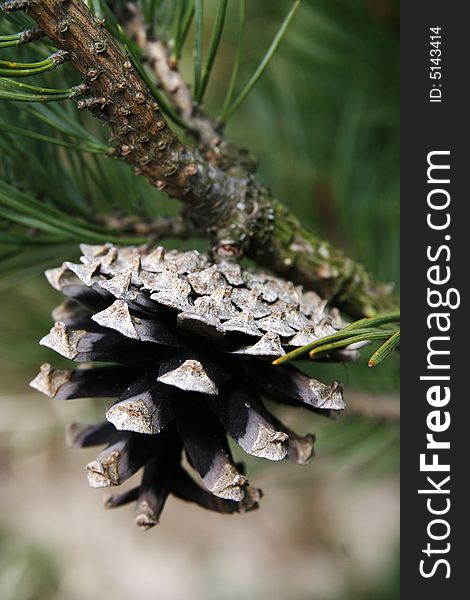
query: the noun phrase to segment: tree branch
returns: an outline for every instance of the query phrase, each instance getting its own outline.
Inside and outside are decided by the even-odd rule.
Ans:
[[[343,253],[304,228],[245,164],[226,164],[223,168],[209,161],[199,152],[182,144],[166,123],[155,100],[121,48],[105,28],[103,21],[96,19],[81,0],[15,0],[2,3],[3,10],[26,10],[57,47],[70,52],[70,60],[94,95],[78,102],[78,108],[88,108],[109,126],[116,155],[133,165],[137,174],[142,174],[155,186],[186,205],[185,214],[197,231],[212,238],[215,256],[236,257],[244,255],[308,288],[315,290],[354,316],[360,316],[387,308],[390,304],[389,289],[375,285],[362,266],[347,258]]]

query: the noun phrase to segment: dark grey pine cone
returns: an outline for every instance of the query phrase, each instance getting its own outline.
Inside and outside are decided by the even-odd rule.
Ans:
[[[137,524],[146,529],[157,523],[169,493],[223,514],[255,509],[262,493],[249,485],[242,466],[234,464],[226,437],[227,432],[248,454],[277,461],[288,457],[298,464],[305,464],[313,454],[314,435],[296,436],[264,407],[262,397],[301,407],[330,416],[345,408],[339,383],[329,386],[310,378],[291,366],[271,366],[271,361],[289,350],[330,334],[345,325],[336,310],[327,311],[325,302],[316,294],[267,274],[244,270],[232,263],[213,264],[197,251],[165,253],[162,248],[81,245],[81,264],[66,263],[45,273],[50,283],[68,298],[52,314],[57,323],[39,343],[74,361],[86,364],[76,370],[61,370],[44,364],[31,386],[53,398],[108,397],[118,398],[106,413],[106,421],[92,426],[70,425],[67,436],[71,447],[107,446],[86,468],[91,487],[120,486],[143,466],[142,483],[129,491],[107,498],[106,505],[112,508],[136,500]],[[180,463],[183,448],[190,465],[199,474],[206,489],[200,488]],[[354,358],[355,350],[345,350],[340,358]],[[94,362],[112,362],[110,366],[90,366]]]

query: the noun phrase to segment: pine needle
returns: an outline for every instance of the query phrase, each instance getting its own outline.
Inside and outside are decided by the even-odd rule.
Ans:
[[[201,84],[202,58],[203,34],[204,6],[202,0],[195,0],[195,34],[194,57],[194,77],[193,81],[194,93],[195,99],[199,96]]]
[[[400,330],[399,330],[377,349],[377,350],[371,357],[368,362],[368,367],[374,367],[381,363],[390,353],[397,349],[400,344]]]
[[[280,27],[270,46],[254,73],[237,98],[226,111],[224,121],[228,120],[246,99],[254,87],[265,71],[275,53],[282,41],[300,3],[300,0],[296,0]]]
[[[201,104],[206,91],[212,69],[218,50],[225,22],[227,7],[227,0],[219,0],[219,4],[216,17],[211,36],[207,58],[202,73],[202,78],[198,95],[196,97],[196,102]]]
[[[244,39],[246,15],[246,0],[239,0],[239,16],[238,39],[238,43],[233,67],[226,95],[221,113],[220,119],[223,123],[226,119],[227,111],[232,99],[235,86],[238,76],[244,45]]]

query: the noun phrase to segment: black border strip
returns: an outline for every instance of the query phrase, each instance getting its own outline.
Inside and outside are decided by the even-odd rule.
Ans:
[[[419,598],[446,600],[465,597],[466,581],[470,569],[467,565],[469,522],[470,471],[468,465],[469,413],[470,399],[466,381],[470,368],[470,351],[466,338],[469,331],[466,309],[469,289],[469,256],[470,224],[468,219],[470,167],[470,100],[466,92],[469,69],[467,42],[470,37],[469,4],[449,1],[401,2],[401,121],[402,293],[402,338],[401,353],[402,375],[402,437],[401,460],[402,464],[401,595],[404,600]],[[427,287],[446,293],[450,287],[459,291],[461,304],[459,308],[429,307]],[[441,79],[431,79],[431,59],[430,27],[441,27]],[[451,425],[440,433],[434,432],[434,439],[450,443],[450,449],[428,450],[426,435],[447,424],[448,417]],[[425,462],[429,464],[433,459],[450,466],[449,472],[420,470],[420,454],[426,454]],[[436,317],[427,322],[430,313],[449,314],[450,327],[448,332],[439,332]],[[450,354],[428,356],[428,344],[430,337],[447,335],[451,340],[433,340],[430,348],[450,350]],[[445,202],[447,192],[450,197],[449,206],[441,211],[428,207],[428,193],[434,189],[444,191],[431,194],[431,203]],[[450,171],[431,170],[431,182],[427,181],[428,157],[432,161],[450,165]],[[447,212],[451,220],[447,229],[434,229],[426,223],[430,212],[433,224],[445,223]],[[442,89],[442,102],[430,102],[430,89]],[[449,272],[446,267],[451,270],[448,283],[430,284],[429,277],[443,279]],[[420,376],[449,376],[451,380],[420,380]],[[427,367],[429,357],[435,365],[450,365],[449,369]],[[445,385],[449,387],[450,399],[444,402]],[[437,151],[450,151],[449,155],[428,154]],[[434,180],[448,178],[451,183],[439,183]],[[450,296],[453,303],[458,296],[455,292]],[[420,494],[418,489],[435,491]],[[441,386],[428,394],[431,386]],[[438,302],[438,295],[433,295],[431,301]],[[442,327],[447,320],[444,316],[440,321]],[[437,265],[438,269],[428,272],[429,268]],[[440,516],[429,511],[443,511]],[[430,534],[443,539],[432,540]]]

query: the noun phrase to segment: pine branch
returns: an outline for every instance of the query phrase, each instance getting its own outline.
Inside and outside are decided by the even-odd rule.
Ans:
[[[3,11],[27,10],[38,26],[59,48],[70,53],[70,63],[76,68],[93,95],[77,103],[79,108],[87,108],[110,127],[115,154],[134,166],[137,174],[143,174],[154,186],[186,204],[185,213],[198,231],[212,237],[215,256],[236,257],[243,255],[318,292],[356,317],[386,309],[397,301],[391,298],[387,288],[375,284],[363,268],[301,225],[254,174],[243,165],[232,166],[225,170],[213,164],[197,151],[183,144],[167,125],[157,103],[121,48],[104,26],[103,21],[96,19],[81,0],[32,0],[17,2],[3,2]]]

